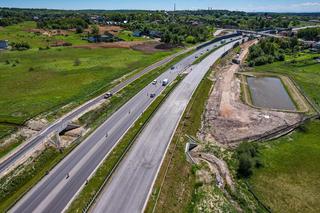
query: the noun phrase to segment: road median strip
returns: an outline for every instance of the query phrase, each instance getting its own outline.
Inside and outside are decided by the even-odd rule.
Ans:
[[[73,202],[67,212],[87,212],[94,202],[103,188],[107,183],[113,173],[123,158],[133,145],[135,140],[148,122],[164,101],[183,78],[181,75],[176,80],[165,89],[161,94],[149,107],[135,123],[124,136],[118,144],[112,151],[108,157],[106,158],[104,162],[96,172],[94,176],[90,179],[88,183],[83,189],[76,199]]]

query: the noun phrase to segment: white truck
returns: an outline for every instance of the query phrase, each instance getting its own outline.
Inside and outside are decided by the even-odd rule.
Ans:
[[[168,79],[164,79],[162,82],[162,86],[166,86],[168,83]]]

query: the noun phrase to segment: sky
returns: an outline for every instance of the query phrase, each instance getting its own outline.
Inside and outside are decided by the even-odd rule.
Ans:
[[[173,10],[173,6],[175,2],[177,10],[189,10],[206,9],[209,7],[215,9],[237,10],[251,12],[320,12],[320,0],[0,0],[0,7],[38,8],[63,9],[104,9],[108,10],[117,9],[135,9],[158,10]]]

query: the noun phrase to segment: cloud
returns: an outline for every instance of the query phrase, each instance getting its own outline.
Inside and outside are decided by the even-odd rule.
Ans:
[[[246,11],[257,11],[276,12],[315,12],[320,11],[320,2],[300,2],[302,3],[288,4],[281,4],[263,5],[259,5],[253,4],[255,5],[250,4],[245,8],[243,9]]]
[[[320,2],[305,2],[301,3],[292,5],[294,7],[314,7],[315,6],[320,7]]]

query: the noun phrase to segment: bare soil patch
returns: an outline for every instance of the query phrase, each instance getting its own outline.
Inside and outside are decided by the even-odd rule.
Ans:
[[[242,82],[236,77],[235,73],[239,71],[240,66],[236,64],[229,64],[218,69],[215,75],[215,86],[209,97],[204,115],[203,126],[200,135],[204,140],[211,141],[216,141],[224,145],[228,145],[246,140],[255,140],[269,133],[294,124],[298,122],[302,119],[302,115],[298,113],[290,113],[266,110],[253,108],[245,104],[243,104],[240,98],[241,90],[240,83]],[[241,61],[245,58],[248,52],[248,48],[255,42],[251,41],[241,46],[242,50],[240,57]]]
[[[35,29],[28,29],[25,31],[30,32],[37,34],[39,34],[51,37],[52,36],[65,36],[69,35],[69,31],[67,30],[62,30],[58,29],[54,30],[38,29],[37,28]]]
[[[99,34],[101,35],[107,33],[109,33],[113,35],[118,35],[120,31],[124,30],[124,28],[119,26],[109,25],[107,26],[98,26],[99,30]],[[89,28],[84,30],[84,32],[89,33],[87,32],[91,32],[92,28],[90,26]],[[76,30],[74,29],[73,29],[74,31]]]
[[[120,42],[116,42],[104,43],[103,42],[99,43],[93,43],[82,45],[73,46],[73,48],[84,48],[88,49],[105,48],[124,48],[128,49],[131,48],[136,45],[143,44],[143,41],[133,41],[129,42],[121,41]]]
[[[132,49],[142,51],[147,53],[151,53],[161,51],[166,51],[171,49],[172,47],[171,45],[167,45],[163,43],[161,43],[157,41],[154,41],[150,42],[144,42],[146,43],[136,45],[132,47]]]
[[[161,51],[165,51],[171,49],[171,48],[164,49],[165,45],[164,47],[161,42],[155,41],[132,41],[128,42],[124,41],[119,41],[121,42],[117,42],[103,43],[104,42],[98,43],[93,43],[82,45],[73,46],[73,48],[84,48],[88,49],[105,48],[121,48],[132,49],[140,51],[147,53],[151,53]],[[158,47],[162,47],[162,49],[160,48]]]

